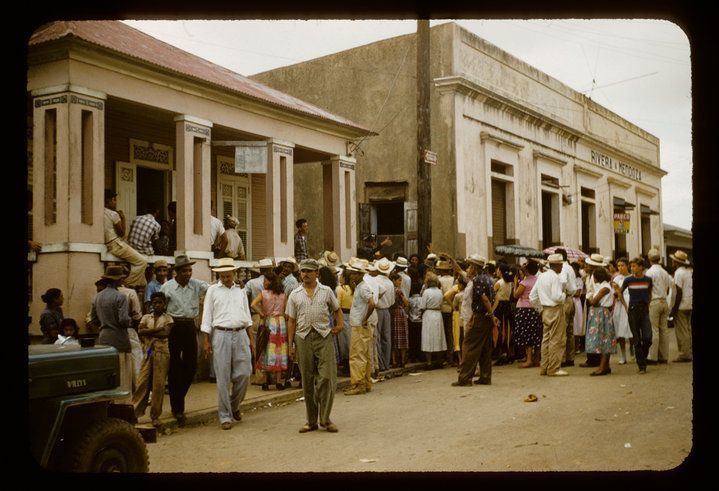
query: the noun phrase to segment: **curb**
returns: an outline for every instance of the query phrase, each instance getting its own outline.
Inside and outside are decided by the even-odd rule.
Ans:
[[[283,404],[296,402],[303,394],[303,388],[293,388],[245,402],[241,403],[240,411],[244,413]],[[217,405],[213,407],[186,412],[186,427],[218,422]],[[402,376],[408,373],[415,372],[426,368],[428,364],[424,362],[408,364],[403,368],[396,368],[378,372],[383,381]],[[171,416],[160,418],[163,428],[157,432],[163,434],[168,434],[167,430],[173,431],[178,428],[177,420]],[[337,381],[336,392],[342,391],[351,385],[349,377]],[[143,423],[142,427],[151,426]]]

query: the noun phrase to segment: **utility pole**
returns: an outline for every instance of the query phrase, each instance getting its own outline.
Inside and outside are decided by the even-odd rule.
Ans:
[[[428,19],[418,19],[417,24],[417,147],[418,152],[417,171],[417,215],[418,253],[422,259],[427,255],[427,246],[432,243],[431,224],[431,167],[425,160],[425,151],[431,150],[430,119],[430,31]]]

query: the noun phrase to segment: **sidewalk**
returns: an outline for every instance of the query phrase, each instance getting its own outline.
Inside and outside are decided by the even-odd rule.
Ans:
[[[191,425],[217,422],[217,388],[214,382],[205,381],[193,383],[189,390],[185,400],[185,413],[187,420],[187,425]],[[303,389],[297,387],[297,383],[293,381],[293,389],[277,390],[272,384],[269,391],[262,391],[260,385],[249,385],[244,399],[239,408],[243,414],[265,407],[288,404],[296,401],[303,396]],[[380,377],[385,380],[412,372],[425,369],[427,364],[423,363],[409,363],[403,368],[392,369],[380,372]],[[160,420],[166,430],[171,430],[177,427],[177,422],[171,413],[169,395],[165,393],[163,404],[163,413]],[[138,425],[144,427],[151,427],[150,410],[149,406],[144,416],[138,418]],[[337,392],[342,391],[350,385],[350,377],[337,377]]]

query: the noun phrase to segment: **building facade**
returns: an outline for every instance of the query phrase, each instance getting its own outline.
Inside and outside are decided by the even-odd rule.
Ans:
[[[653,246],[663,251],[661,179],[667,173],[660,168],[658,139],[570,88],[451,22],[430,28],[431,78],[431,150],[437,153],[437,164],[432,166],[432,249],[462,256],[476,252],[493,258],[495,245],[519,244],[540,249],[559,244],[613,257],[645,253]],[[416,142],[416,33],[370,44],[324,57],[258,74],[251,78],[341,114],[375,130],[380,134],[355,146],[359,236],[371,232],[392,237],[395,249],[407,253],[416,252],[417,151]],[[318,170],[306,168],[294,176],[304,186],[317,187]]]
[[[294,254],[294,224],[300,209],[320,209],[313,217],[337,233],[324,234],[313,253],[332,249],[348,260],[356,243],[355,160],[347,156],[348,142],[368,133],[365,127],[170,46],[121,22],[55,22],[39,28],[30,39],[28,54],[28,188],[31,193],[32,239],[43,244],[41,252],[29,255],[29,297],[30,335],[39,335],[40,296],[49,288],[60,288],[65,296],[64,315],[82,321],[89,310],[96,282],[108,262],[118,261],[105,249],[103,232],[104,188],[118,192],[118,208],[124,211],[128,230],[134,216],[158,208],[167,219],[167,204],[177,202],[177,254],[186,254],[195,261],[194,276],[209,281],[215,260],[211,251],[210,217],[237,216],[248,260],[236,263],[249,268],[255,260],[265,256],[284,257]],[[235,147],[259,149],[265,164],[259,172],[236,172]],[[310,195],[296,184],[295,169],[309,166],[320,172],[319,191]],[[153,263],[160,256],[150,256],[147,263]],[[162,257],[172,265],[174,256]]]

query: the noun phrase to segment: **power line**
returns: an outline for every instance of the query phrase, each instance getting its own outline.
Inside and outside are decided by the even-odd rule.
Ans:
[[[612,86],[626,82],[643,78],[654,75],[660,72],[653,72],[650,73],[625,79],[596,87],[593,85],[591,88],[591,91]],[[590,90],[589,88],[585,90],[580,92],[584,93]]]

